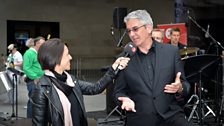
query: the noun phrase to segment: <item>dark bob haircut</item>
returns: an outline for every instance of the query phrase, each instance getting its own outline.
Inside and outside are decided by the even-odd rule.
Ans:
[[[64,49],[64,45],[65,45],[62,41],[62,40],[57,38],[53,38],[46,41],[46,42],[41,45],[38,51],[38,60],[43,70],[49,70],[53,71],[56,65],[61,63],[61,60],[63,55]]]

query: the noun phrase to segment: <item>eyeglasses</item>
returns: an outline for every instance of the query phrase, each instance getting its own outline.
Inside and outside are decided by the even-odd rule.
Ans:
[[[135,32],[139,32],[138,31],[140,28],[145,26],[146,25],[142,25],[140,26],[135,26],[130,29],[126,29],[126,30],[129,35],[131,31]]]

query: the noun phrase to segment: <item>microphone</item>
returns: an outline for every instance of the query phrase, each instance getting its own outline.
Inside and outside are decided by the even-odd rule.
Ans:
[[[125,53],[124,57],[131,57],[136,53],[137,49],[136,45],[132,42],[128,42],[130,43],[126,44],[123,52]]]
[[[121,56],[126,57],[131,57],[136,53],[137,49],[136,45],[132,42],[128,42],[130,43],[126,44],[123,51],[119,57],[123,57]],[[120,64],[116,67],[115,72],[115,74],[116,76],[119,71],[119,68]]]
[[[187,13],[187,15],[190,15],[190,10],[188,8]]]
[[[209,38],[209,31],[210,25],[208,23],[207,28],[205,35],[205,38]]]
[[[187,12],[187,16],[189,19],[193,19],[192,18],[190,15],[190,10],[188,8]]]
[[[117,46],[118,47],[119,47],[123,44],[121,44],[123,40],[125,35],[126,35],[127,30],[125,30],[123,34],[119,40]]]

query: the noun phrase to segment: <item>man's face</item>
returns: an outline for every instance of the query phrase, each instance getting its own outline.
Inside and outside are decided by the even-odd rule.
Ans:
[[[12,50],[8,50],[8,53],[12,53]]]
[[[171,36],[171,43],[176,44],[180,41],[180,36],[181,38],[180,32],[176,31],[174,31],[172,32],[170,38]]]
[[[141,23],[138,19],[130,19],[126,24],[127,32],[130,38],[135,45],[138,46],[144,45],[144,44],[147,38],[148,40],[149,36],[150,38],[149,33],[151,33],[152,29],[151,25],[145,25]]]
[[[36,44],[36,46],[39,50],[39,47],[46,41],[44,39],[40,39]]]
[[[153,31],[152,34],[152,38],[154,38],[154,40],[155,40],[162,43],[163,41],[163,37],[162,32],[158,31]]]

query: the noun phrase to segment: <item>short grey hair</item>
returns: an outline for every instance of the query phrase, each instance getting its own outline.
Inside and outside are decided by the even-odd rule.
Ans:
[[[26,46],[29,47],[29,48],[34,46],[34,39],[33,38],[29,38],[26,42]]]
[[[137,19],[145,25],[150,24],[151,24],[153,28],[153,22],[151,17],[149,13],[145,10],[135,10],[137,11],[133,11],[127,15],[124,19],[125,24],[126,23],[131,19]]]

